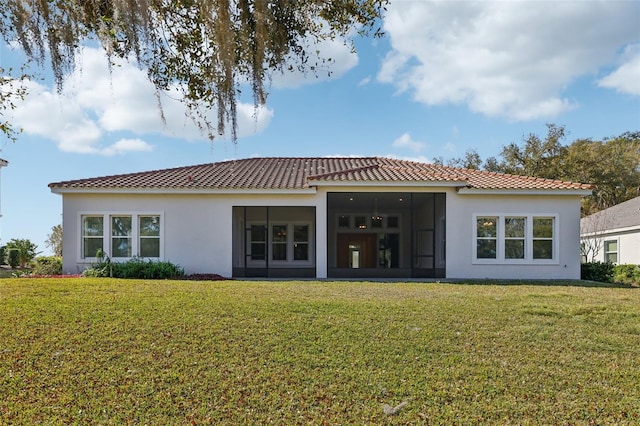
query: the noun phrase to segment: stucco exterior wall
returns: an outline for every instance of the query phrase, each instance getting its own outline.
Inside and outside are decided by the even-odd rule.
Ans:
[[[456,279],[468,278],[473,279],[493,278],[498,279],[580,279],[579,233],[580,196],[508,195],[455,195],[447,197],[447,278]],[[540,215],[557,215],[557,257],[553,263],[522,264],[506,261],[493,264],[482,264],[474,263],[473,254],[473,247],[474,214],[481,215],[507,214],[516,216],[529,214]]]
[[[604,262],[605,258],[604,241],[615,240],[618,244],[618,260],[617,264],[640,264],[640,228],[636,227],[633,228],[621,229],[608,232],[598,238],[599,242],[598,246],[599,250],[592,260],[599,262]]]
[[[446,192],[446,277],[452,279],[482,279],[486,278],[505,279],[580,279],[579,234],[580,196],[508,195],[465,195],[457,193],[454,187],[422,187],[414,186],[392,187],[361,186],[320,187],[316,193],[290,195],[274,193],[237,195],[225,194],[197,194],[175,195],[151,194],[129,195],[107,194],[95,195],[63,194],[63,220],[64,234],[63,272],[68,273],[79,273],[91,264],[80,256],[80,218],[83,213],[123,213],[152,212],[162,214],[163,225],[162,229],[163,259],[180,265],[189,273],[216,273],[226,276],[232,276],[233,206],[314,206],[316,211],[315,234],[315,257],[317,278],[326,278],[328,266],[327,255],[327,192],[363,192]],[[474,236],[474,214],[553,215],[557,216],[557,254],[553,263],[535,264],[517,264],[506,262],[491,264],[478,264],[473,258]]]
[[[315,196],[303,195],[292,196],[284,195],[249,195],[243,196],[219,194],[203,195],[121,195],[113,194],[89,195],[65,194],[63,198],[63,272],[68,273],[80,273],[89,266],[91,259],[81,259],[80,249],[80,218],[82,214],[95,213],[103,213],[108,214],[150,212],[163,214],[162,240],[164,256],[162,260],[170,261],[181,266],[189,273],[217,273],[224,276],[232,276],[232,206],[316,206]],[[326,250],[317,254],[319,258]]]

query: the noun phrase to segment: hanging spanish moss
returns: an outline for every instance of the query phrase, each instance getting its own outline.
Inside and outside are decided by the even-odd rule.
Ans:
[[[42,66],[50,65],[58,90],[62,89],[65,76],[74,70],[76,56],[80,54],[83,44],[100,43],[111,63],[116,57],[134,62],[148,73],[148,77],[158,92],[173,87],[181,87],[184,101],[194,121],[210,140],[228,130],[234,143],[237,138],[237,102],[242,85],[249,84],[256,107],[265,103],[268,94],[265,87],[271,73],[295,68],[303,72],[315,72],[319,64],[310,60],[309,47],[324,39],[342,38],[346,40],[354,33],[380,35],[377,25],[388,0],[37,0],[5,0],[0,8],[0,31],[6,42],[18,42],[30,60]],[[218,110],[217,123],[209,122],[206,112],[212,109]]]

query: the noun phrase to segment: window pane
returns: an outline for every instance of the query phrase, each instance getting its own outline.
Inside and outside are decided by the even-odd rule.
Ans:
[[[131,257],[131,238],[113,238],[112,241],[112,254],[111,252],[112,257]]]
[[[525,218],[511,217],[505,217],[505,238],[524,238],[525,234]]]
[[[274,225],[272,228],[273,235],[272,236],[272,241],[275,242],[282,242],[286,243],[287,241],[287,226],[285,225]]]
[[[97,252],[103,250],[103,238],[84,238],[83,251],[83,258],[96,257]]]
[[[366,217],[362,216],[356,216],[355,219],[355,227],[361,229],[365,229],[367,228],[366,221]]]
[[[308,249],[308,244],[306,243],[295,243],[294,246],[294,260],[309,260]]]
[[[266,242],[266,227],[263,225],[252,225],[251,228],[251,241],[256,242],[260,241],[261,242]]]
[[[553,224],[554,218],[533,218],[533,238],[553,238]]]
[[[83,216],[83,236],[103,236],[103,217],[97,217]]]
[[[309,226],[307,225],[295,225],[294,228],[294,242],[308,242],[309,240]]]
[[[350,216],[342,215],[340,215],[338,221],[338,226],[341,228],[349,228],[350,226]]]
[[[123,217],[113,216],[111,221],[112,225],[112,236],[131,236],[132,227],[132,220],[130,216],[121,216]]]
[[[387,218],[387,227],[390,228],[397,228],[399,225],[399,218],[396,216],[391,216]]]
[[[287,245],[282,243],[274,243],[272,246],[272,259],[275,260],[281,260],[286,261],[287,259]]]
[[[533,259],[553,259],[553,244],[552,240],[533,240]]]
[[[617,252],[617,240],[608,240],[610,241],[605,241],[604,246],[605,244],[605,252]]]
[[[478,239],[477,242],[477,259],[496,259],[496,240],[492,239]]]
[[[491,237],[495,238],[497,235],[497,217],[477,217],[477,238],[487,237]]]
[[[605,262],[612,263],[617,263],[618,259],[617,253],[605,253]]]
[[[266,247],[265,243],[259,242],[261,243],[252,243],[251,246],[251,259],[254,260],[265,260],[266,256]]]
[[[524,240],[514,239],[505,240],[505,259],[524,259],[525,249],[525,244]]]
[[[383,218],[380,216],[373,216],[371,219],[371,227],[374,228],[382,228],[383,226]]]
[[[159,238],[140,238],[140,256],[143,257],[157,258],[160,257],[160,242]]]
[[[160,236],[160,216],[139,216],[140,230],[140,236]]]

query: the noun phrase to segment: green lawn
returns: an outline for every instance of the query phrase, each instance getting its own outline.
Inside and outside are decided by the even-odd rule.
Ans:
[[[154,425],[237,424],[358,424],[640,424],[640,289],[551,285],[476,285],[424,283],[180,281],[139,281],[79,278],[69,279],[21,279],[0,279],[0,424],[149,424]],[[394,415],[385,414],[385,406],[401,406]]]

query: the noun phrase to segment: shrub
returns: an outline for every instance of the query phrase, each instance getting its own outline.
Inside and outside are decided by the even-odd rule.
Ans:
[[[35,258],[35,263],[31,273],[34,275],[62,275],[62,258],[55,256],[43,256]]]
[[[8,261],[8,265],[13,269],[17,268],[19,266],[20,262],[20,253],[18,249],[10,248],[8,250],[8,257],[7,255]]]
[[[98,256],[99,260],[97,263],[83,272],[83,276],[90,277],[107,277],[137,279],[165,279],[181,277],[184,275],[184,270],[179,266],[167,261],[154,261],[150,260],[146,261],[137,257],[124,262],[113,262],[107,257],[102,257]]]
[[[609,283],[613,282],[614,272],[614,264],[607,262],[608,263],[594,262],[589,262],[581,264],[581,279],[586,280],[602,282]]]
[[[636,285],[640,284],[640,265],[625,264],[621,265],[615,265],[613,269],[613,281],[617,283],[627,284],[632,285]]]
[[[6,257],[7,253],[7,249],[6,246],[1,246],[0,249],[0,264],[5,265],[3,264],[7,264],[6,261],[7,261]]]
[[[14,268],[17,266],[23,267],[27,267],[36,256],[40,252],[37,252],[37,245],[33,244],[30,240],[26,239],[11,239],[6,245],[7,250],[13,250],[17,251],[18,264],[14,266],[12,263],[8,263]]]

